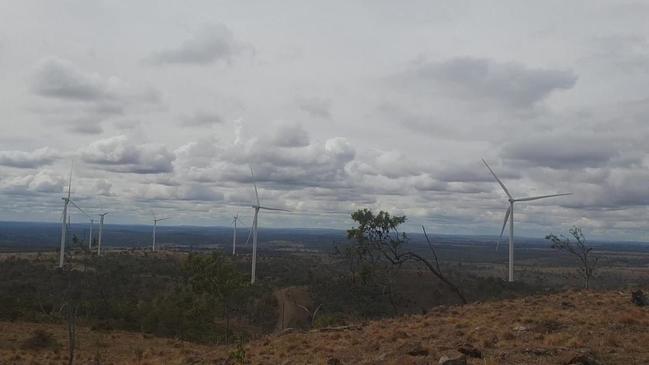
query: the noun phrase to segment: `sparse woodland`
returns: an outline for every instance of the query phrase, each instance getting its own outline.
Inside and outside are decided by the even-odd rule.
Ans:
[[[66,254],[67,264],[63,269],[55,269],[54,256],[38,255],[29,258],[5,257],[0,268],[0,321],[41,323],[66,330],[67,338],[52,339],[50,333],[34,332],[24,346],[69,352],[68,359],[94,345],[87,342],[88,330],[98,335],[122,331],[201,344],[222,344],[235,346],[230,359],[246,359],[246,343],[288,327],[295,327],[307,330],[341,326],[353,326],[368,320],[424,314],[441,305],[461,305],[469,302],[528,296],[554,290],[542,277],[532,278],[537,274],[522,272],[525,281],[509,283],[492,275],[475,274],[482,266],[457,261],[428,237],[424,229],[425,243],[414,244],[398,227],[406,221],[406,217],[361,210],[353,214],[354,225],[348,232],[348,240],[332,244],[332,251],[308,254],[265,252],[258,264],[259,281],[252,287],[249,283],[249,256],[229,256],[216,252],[207,253],[151,252],[140,250],[112,252],[99,257],[85,249],[85,243],[74,236],[72,249]],[[568,253],[565,259],[566,274],[560,274],[556,280],[563,281],[576,269],[586,287],[591,287],[598,261],[580,229],[572,228],[570,237],[547,236],[552,248]],[[279,299],[278,290],[291,289],[302,296],[298,299]],[[286,306],[293,307],[291,318],[285,318]]]

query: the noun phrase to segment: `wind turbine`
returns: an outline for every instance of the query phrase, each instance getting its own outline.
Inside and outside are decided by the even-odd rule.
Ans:
[[[273,208],[269,207],[261,206],[257,187],[255,181],[254,173],[252,167],[250,167],[250,170],[253,182],[255,192],[256,204],[251,205],[254,210],[254,215],[252,227],[253,244],[252,261],[251,284],[255,284],[256,274],[256,264],[257,250],[258,228],[258,217],[260,210],[284,211],[288,212],[288,210],[277,208]]]
[[[62,214],[62,225],[61,234],[60,249],[59,264],[59,268],[63,268],[64,262],[65,245],[66,241],[66,236],[68,216],[68,206],[70,202],[71,191],[72,167],[70,171],[67,196],[62,198],[64,202],[64,208]]]
[[[101,254],[101,247],[102,241],[103,227],[104,219],[105,215],[110,214],[107,212],[105,212],[98,215],[100,219],[99,226],[98,240],[97,251],[97,255],[100,256]]]
[[[169,219],[169,217],[161,218],[156,218],[155,214],[153,214],[153,234],[152,247],[152,251],[155,251],[156,239],[156,234],[157,222]]]
[[[233,231],[233,238],[232,251],[232,255],[235,256],[236,254],[236,247],[237,227],[237,222],[239,218],[239,216],[237,213],[233,218],[233,222],[234,226]]]
[[[90,218],[89,238],[88,249],[90,250],[92,249],[93,231],[94,222],[94,218]]]
[[[514,199],[504,184],[496,175],[483,158],[482,161],[504,191],[508,198],[509,206],[505,214],[504,222],[501,231],[497,245],[498,248],[508,221],[509,219],[509,256],[508,279],[509,283],[514,281],[514,272],[513,268],[514,262],[514,202],[523,202],[561,196],[570,195],[573,193],[564,193],[521,198]]]

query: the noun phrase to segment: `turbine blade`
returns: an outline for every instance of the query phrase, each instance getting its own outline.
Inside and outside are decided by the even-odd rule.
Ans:
[[[250,170],[253,182],[253,184],[255,192],[256,199],[257,205],[258,206],[260,205],[260,201],[257,187],[256,185],[254,173],[252,168],[250,165]]]
[[[515,199],[516,202],[527,201],[531,201],[536,200],[553,197],[564,196],[568,195],[572,195],[572,193],[562,193],[560,194],[556,194],[539,196],[529,197],[525,198]]]
[[[276,211],[279,211],[290,212],[290,211],[286,209],[276,208],[269,207],[259,206],[260,209]]]
[[[511,205],[507,210],[505,216],[504,221],[499,238],[497,242],[497,246],[496,249],[498,250],[500,243],[502,239],[503,234],[507,224],[509,217],[511,213]]]
[[[86,216],[87,218],[92,219],[90,216],[72,200],[69,200],[70,203]]]
[[[513,198],[504,184],[497,176],[484,159],[481,160],[488,169],[503,189],[508,197],[511,199],[513,199]]]
[[[68,191],[67,198],[70,199],[71,193],[71,186],[72,176],[73,168],[73,164],[72,162],[70,170],[69,177]]]
[[[257,215],[255,212],[250,230],[249,229],[249,234],[244,244],[245,245],[247,245],[248,244],[252,234],[253,229],[257,216]]]

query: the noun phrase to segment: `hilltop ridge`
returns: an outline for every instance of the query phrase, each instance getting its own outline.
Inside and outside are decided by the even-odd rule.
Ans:
[[[169,364],[236,364],[230,357],[233,352],[245,353],[245,363],[252,364],[437,364],[440,357],[467,353],[467,364],[649,364],[649,307],[639,307],[631,303],[630,291],[572,291],[555,294],[533,296],[517,299],[470,304],[463,306],[441,306],[433,308],[426,314],[371,321],[348,326],[317,329],[305,331],[290,329],[249,342],[237,351],[236,346],[205,346],[123,332],[95,333],[87,329],[81,331],[79,358],[90,360],[98,356],[104,360],[100,363],[127,364],[154,364],[162,362]],[[0,336],[0,358],[16,364],[29,363],[54,363],[65,358],[65,351],[53,356],[50,350],[31,351],[20,349],[19,345],[29,333],[22,326],[32,329],[49,326],[61,343],[65,343],[63,326],[16,323],[2,323],[3,330]],[[83,336],[92,336],[92,341]]]

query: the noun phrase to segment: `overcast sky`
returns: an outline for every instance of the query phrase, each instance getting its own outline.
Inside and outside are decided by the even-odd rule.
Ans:
[[[409,216],[409,231],[424,223],[434,233],[498,234],[507,205],[506,197],[479,160],[484,157],[516,197],[573,191],[572,196],[518,204],[516,212],[517,233],[532,236],[564,232],[572,225],[580,225],[589,237],[649,240],[649,125],[649,3],[624,1],[436,1],[136,1],[0,1],[0,220],[56,221],[60,217],[67,176],[73,163],[72,198],[89,212],[111,211],[109,223],[148,223],[152,212],[173,217],[166,224],[228,225],[237,211],[247,226],[251,222],[253,193],[249,165],[254,168],[263,204],[288,209],[291,213],[261,213],[260,226],[349,228],[349,212],[359,208],[382,209]],[[73,221],[84,219],[76,212]]]

